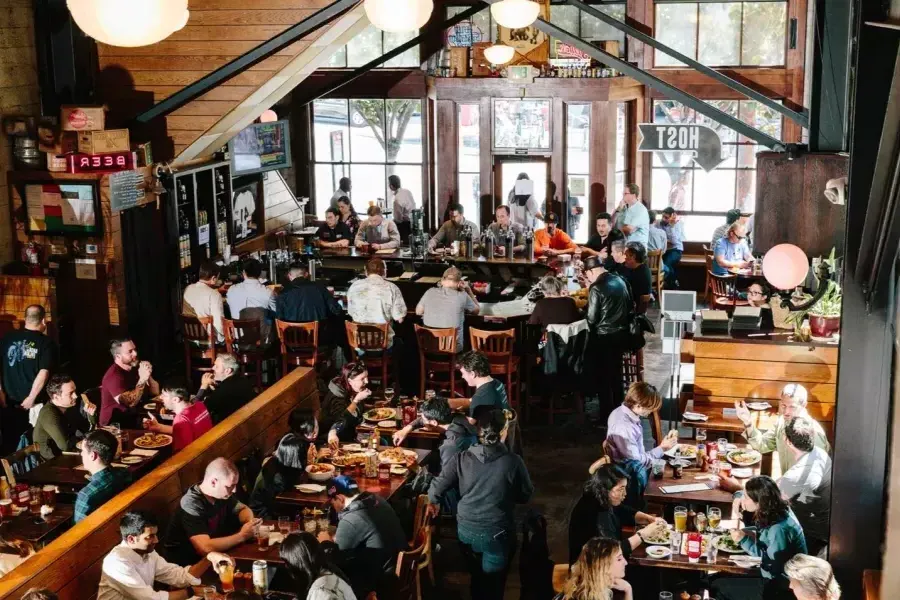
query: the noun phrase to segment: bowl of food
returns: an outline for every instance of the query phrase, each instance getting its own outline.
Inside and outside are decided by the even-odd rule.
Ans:
[[[727,452],[726,459],[733,464],[740,467],[745,467],[754,465],[761,461],[762,456],[758,451],[750,449],[740,449]]]
[[[671,555],[672,553],[670,548],[665,546],[648,546],[646,549],[646,554],[650,557],[656,559],[660,559],[665,558]]]
[[[334,477],[335,469],[334,465],[325,463],[318,463],[307,465],[306,471],[312,481],[323,482],[328,481]]]

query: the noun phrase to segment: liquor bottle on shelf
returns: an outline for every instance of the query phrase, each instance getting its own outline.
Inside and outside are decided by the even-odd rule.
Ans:
[[[185,183],[179,183],[179,190],[178,201],[180,205],[188,202],[187,194],[187,189]]]
[[[179,227],[180,233],[185,233],[189,231],[190,227],[190,222],[186,214],[182,208],[179,208]]]
[[[224,178],[223,174],[220,172],[216,174],[217,184],[217,193],[225,193],[225,185]]]

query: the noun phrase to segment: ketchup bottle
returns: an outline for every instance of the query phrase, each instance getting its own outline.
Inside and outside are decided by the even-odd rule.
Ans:
[[[687,534],[688,535],[687,548],[689,562],[694,563],[699,562],[702,548],[702,534],[695,531]]]

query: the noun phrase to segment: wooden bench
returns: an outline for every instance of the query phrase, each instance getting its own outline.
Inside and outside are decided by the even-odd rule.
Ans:
[[[164,534],[169,517],[175,511],[184,492],[188,487],[201,481],[207,464],[216,457],[226,457],[235,461],[255,451],[270,452],[288,430],[288,414],[299,405],[317,410],[319,401],[314,370],[298,367],[234,414],[135,483],[0,580],[0,600],[18,600],[29,587],[45,588],[57,593],[61,600],[82,600],[93,597],[97,593],[103,557],[120,542],[119,523],[122,515],[129,510],[145,510],[154,513],[160,523],[160,531]]]

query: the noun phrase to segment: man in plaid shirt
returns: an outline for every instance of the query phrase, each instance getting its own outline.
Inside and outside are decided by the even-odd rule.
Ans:
[[[127,470],[114,468],[110,466],[114,458],[118,445],[115,436],[106,430],[98,429],[87,435],[82,443],[81,455],[85,469],[92,475],[88,483],[77,495],[74,513],[74,521],[78,523],[99,507],[109,500],[131,483],[130,475]]]

